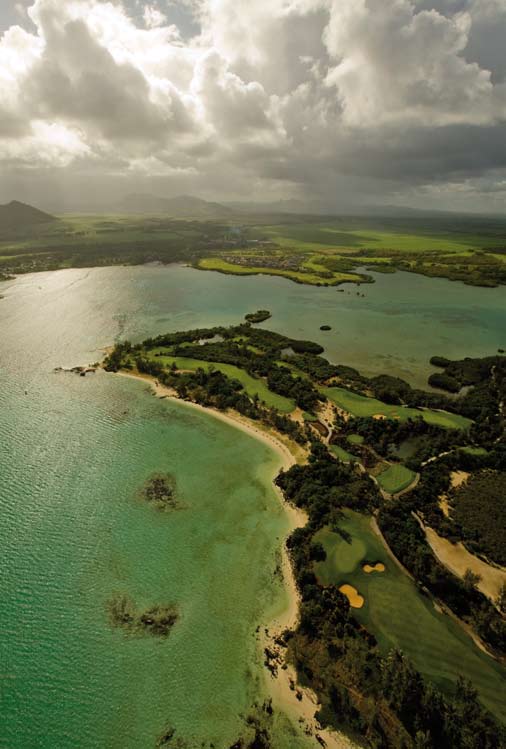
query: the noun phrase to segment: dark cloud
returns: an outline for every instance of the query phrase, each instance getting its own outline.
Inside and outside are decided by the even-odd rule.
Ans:
[[[61,0],[27,0],[29,15],[20,28],[12,25],[0,40],[0,160],[7,186],[25,172],[40,175],[40,185],[62,181],[74,186],[84,176],[97,195],[105,185],[121,188],[153,182],[171,192],[198,191],[220,197],[315,196],[323,200],[362,200],[366,194],[383,201],[400,192],[423,202],[435,189],[448,204],[474,194],[485,205],[488,196],[503,194],[506,166],[506,7],[503,0],[256,0],[150,0],[80,0],[62,5]]]

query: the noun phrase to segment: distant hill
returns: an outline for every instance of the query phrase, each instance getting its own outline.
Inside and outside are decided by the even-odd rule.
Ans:
[[[328,215],[332,213],[325,209],[315,202],[309,202],[291,199],[266,202],[236,201],[226,203],[227,207],[239,213],[260,215],[267,214],[279,214],[318,215]]]
[[[58,221],[58,219],[53,216],[27,204],[15,200],[5,205],[0,205],[0,232],[16,230],[21,230],[30,226]]]
[[[173,217],[210,218],[225,218],[234,214],[233,209],[218,203],[207,201],[193,196],[183,195],[172,198],[165,198],[148,194],[130,194],[122,201],[121,208],[132,213],[147,213],[166,214]]]
[[[330,204],[326,205],[312,201],[304,201],[292,199],[272,201],[267,203],[241,201],[227,202],[226,205],[238,213],[259,215],[272,214],[295,214],[301,216],[314,216],[342,218],[354,217],[375,218],[412,218],[455,217],[460,215],[452,211],[440,211],[433,209],[419,209],[407,206],[382,204],[373,205],[369,204],[360,205],[341,202],[339,206]]]

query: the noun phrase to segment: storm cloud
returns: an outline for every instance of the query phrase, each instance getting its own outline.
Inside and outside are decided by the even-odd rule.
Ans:
[[[144,183],[170,194],[191,190],[207,197],[257,199],[300,197],[338,208],[343,195],[351,202],[401,200],[416,205],[504,211],[506,195],[506,6],[503,0],[192,0],[141,2],[137,0],[28,0],[17,4],[4,19],[0,47],[0,167],[3,174],[1,198],[29,181],[33,192],[59,182],[100,194],[100,189],[127,191]]]

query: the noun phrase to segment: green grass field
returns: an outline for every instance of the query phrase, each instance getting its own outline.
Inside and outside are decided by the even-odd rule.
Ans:
[[[488,455],[488,451],[482,447],[477,447],[468,446],[464,447],[460,447],[460,451],[467,454],[475,456],[484,456]]]
[[[364,438],[362,435],[356,434],[352,434],[347,436],[347,440],[350,444],[355,445],[362,445],[364,442]]]
[[[212,368],[221,372],[230,378],[238,380],[243,385],[244,389],[250,397],[257,395],[267,406],[276,408],[282,413],[291,413],[295,408],[295,402],[289,399],[270,391],[264,381],[260,379],[254,378],[242,369],[232,365],[215,362],[209,362],[183,357],[175,357],[170,355],[154,356],[155,353],[163,353],[163,349],[155,349],[149,353],[149,357],[155,361],[170,367],[174,362],[178,369],[195,371],[199,368],[207,369]]]
[[[334,273],[331,278],[324,278],[316,273],[265,267],[261,267],[238,265],[229,262],[218,257],[211,258],[204,258],[198,261],[197,267],[202,270],[209,270],[236,275],[268,275],[281,276],[290,280],[311,285],[336,285],[343,282],[360,282],[361,278],[357,274],[349,273]]]
[[[420,672],[444,690],[451,690],[459,675],[469,678],[478,690],[483,704],[499,719],[506,723],[506,669],[477,648],[461,627],[446,615],[438,613],[429,598],[419,592],[413,582],[393,561],[381,541],[372,531],[369,517],[348,511],[341,527],[352,539],[350,544],[339,535],[325,529],[315,535],[314,540],[322,543],[327,553],[327,560],[315,564],[315,571],[320,582],[325,585],[346,583],[354,586],[365,599],[363,608],[353,610],[354,616],[376,636],[381,649],[385,652],[392,648],[401,649],[413,662]],[[387,569],[382,573],[365,573],[361,567],[365,561],[383,563]]]
[[[477,237],[472,235],[460,237],[452,236],[447,233],[439,234],[421,232],[417,233],[390,232],[365,228],[346,228],[342,223],[336,224],[331,222],[318,224],[277,225],[261,228],[264,234],[281,246],[306,251],[320,250],[324,248],[347,249],[367,249],[409,252],[439,251],[444,252],[459,252],[483,246],[485,241],[482,237]],[[497,243],[487,238],[491,247]],[[497,245],[502,244],[498,238]]]
[[[406,421],[410,418],[423,418],[427,423],[445,428],[468,429],[472,421],[462,416],[444,411],[411,408],[386,404],[375,398],[369,398],[338,387],[321,388],[325,396],[340,408],[358,417],[372,417],[378,415],[382,415],[388,418]]]
[[[412,484],[416,477],[415,473],[403,465],[394,463],[376,477],[376,479],[380,487],[386,492],[393,495],[404,490]]]

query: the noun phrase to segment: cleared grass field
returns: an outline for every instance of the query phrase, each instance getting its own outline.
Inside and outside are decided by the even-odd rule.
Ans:
[[[418,592],[416,586],[391,558],[381,541],[372,531],[369,518],[346,510],[346,518],[339,526],[352,538],[349,543],[336,533],[323,528],[313,539],[322,543],[327,553],[327,560],[315,564],[315,571],[321,584],[352,585],[365,600],[362,608],[353,610],[354,617],[376,636],[380,648],[385,652],[393,648],[401,649],[424,676],[433,681],[443,690],[452,691],[459,675],[470,679],[478,691],[481,701],[499,720],[506,723],[506,669],[477,648],[461,627],[446,615],[438,613],[429,598]],[[362,569],[365,561],[384,563],[385,571],[368,574]]]
[[[232,365],[216,362],[207,362],[190,358],[180,357],[175,357],[170,355],[154,356],[155,353],[163,353],[163,349],[156,349],[151,352],[150,358],[169,367],[174,363],[178,369],[185,370],[195,371],[200,368],[207,370],[211,368],[218,370],[230,378],[238,380],[243,385],[244,389],[251,398],[255,395],[269,407],[273,407],[283,413],[291,413],[295,408],[295,402],[289,399],[270,391],[264,381],[259,379],[254,378],[242,369]]]
[[[446,428],[467,430],[471,424],[471,420],[459,415],[444,411],[431,410],[389,405],[377,399],[357,394],[343,388],[332,387],[322,389],[323,394],[337,406],[357,417],[372,417],[376,416],[406,421],[410,418],[423,418],[427,423]]]
[[[382,489],[389,494],[396,494],[402,491],[411,485],[416,478],[416,474],[402,464],[392,464],[375,478]]]
[[[267,226],[261,230],[271,239],[283,247],[289,247],[302,250],[320,250],[325,247],[341,248],[368,249],[411,252],[438,250],[444,252],[460,252],[476,247],[483,247],[485,239],[470,235],[460,239],[446,235],[425,234],[378,231],[367,229],[348,229],[339,224],[309,224]],[[490,246],[494,245],[493,240]]]

